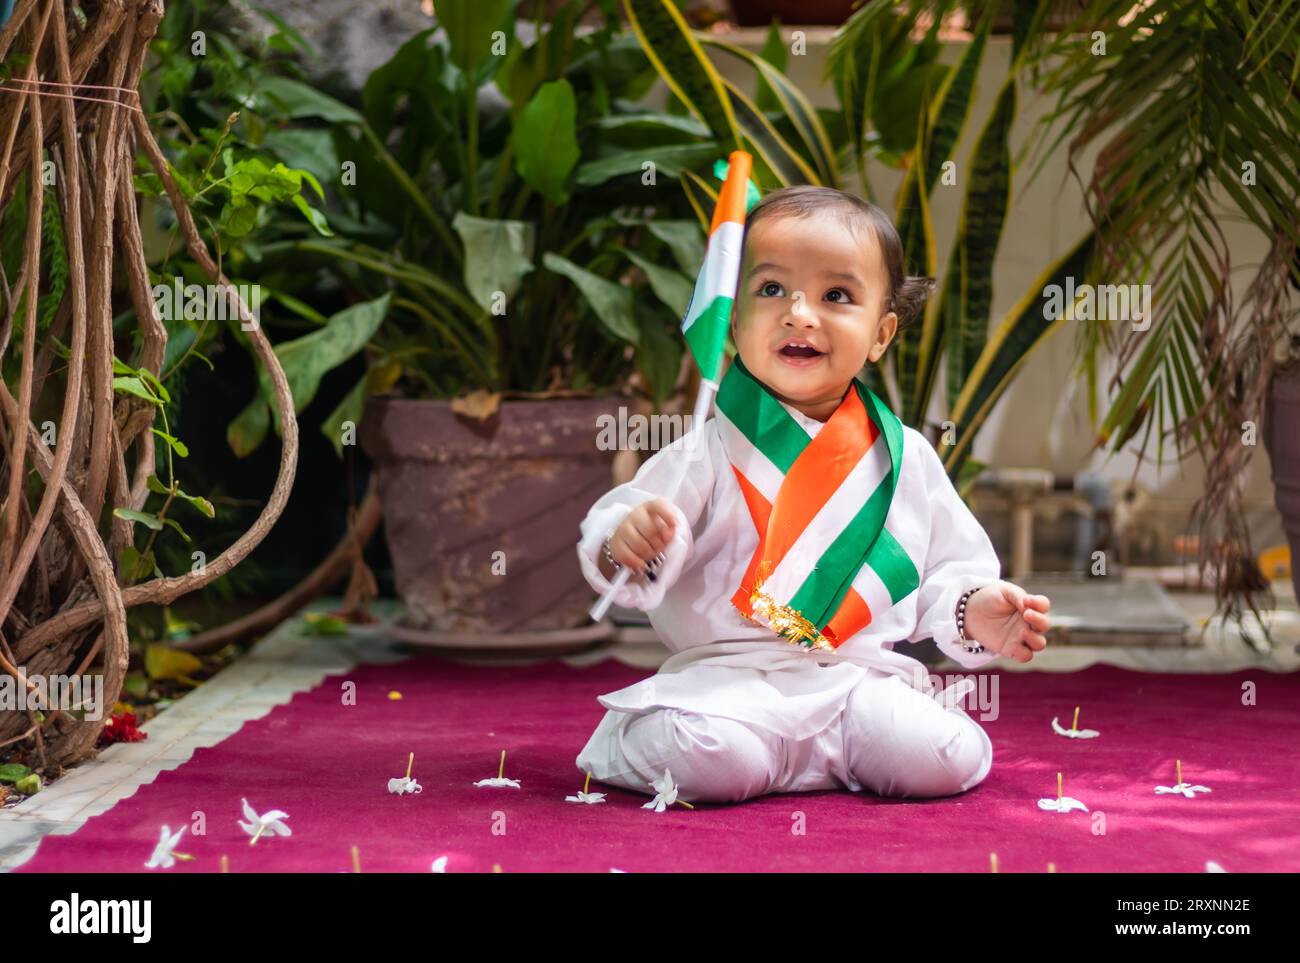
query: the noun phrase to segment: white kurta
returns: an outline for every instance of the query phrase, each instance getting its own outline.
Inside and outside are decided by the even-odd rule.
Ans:
[[[953,609],[965,590],[1000,578],[1000,562],[985,532],[955,491],[932,445],[918,432],[904,425],[902,467],[886,523],[921,575],[919,588],[885,611],[833,651],[803,649],[750,622],[730,603],[759,541],[757,532],[719,437],[716,418],[704,423],[696,458],[689,457],[686,435],[649,458],[630,481],[599,498],[582,523],[578,554],[585,577],[598,593],[610,587],[596,564],[605,538],[637,504],[664,496],[684,459],[687,463],[684,479],[671,503],[677,519],[676,533],[654,582],[626,583],[613,598],[618,604],[647,611],[654,630],[673,653],[655,676],[597,699],[609,711],[639,713],[656,708],[675,708],[733,719],[762,727],[790,739],[805,739],[825,729],[843,709],[849,692],[872,669],[901,677],[909,685],[934,695],[925,665],[893,649],[894,643],[933,637],[940,650],[964,667],[976,668],[997,657],[991,652],[970,655],[959,646]],[[782,404],[800,426],[814,437],[824,424]]]

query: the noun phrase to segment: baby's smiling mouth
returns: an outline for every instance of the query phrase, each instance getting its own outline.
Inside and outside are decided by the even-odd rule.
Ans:
[[[825,354],[809,342],[801,339],[791,339],[784,342],[777,350],[779,356],[788,363],[801,366],[814,363]]]

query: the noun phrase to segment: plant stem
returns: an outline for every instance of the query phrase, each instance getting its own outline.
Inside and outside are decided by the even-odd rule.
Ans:
[[[468,213],[478,216],[478,106],[477,101],[478,89],[471,80],[467,85],[467,137],[465,153],[466,162],[465,181]]]

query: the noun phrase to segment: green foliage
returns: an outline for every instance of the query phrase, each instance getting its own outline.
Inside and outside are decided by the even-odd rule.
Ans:
[[[314,398],[323,375],[360,352],[373,337],[388,313],[391,296],[386,294],[374,300],[354,305],[329,318],[320,329],[299,338],[282,342],[274,348],[285,373],[297,412],[301,412]],[[270,421],[279,424],[278,405],[264,369],[259,369],[259,394],[235,420],[236,434],[228,436],[233,450],[242,457],[260,445]]]
[[[148,476],[147,483],[148,492],[162,497],[161,506],[152,512],[118,507],[113,509],[113,516],[143,527],[149,533],[142,549],[133,544],[124,546],[118,559],[120,576],[129,584],[151,576],[163,577],[153,550],[158,534],[171,527],[187,544],[192,541],[191,536],[169,512],[178,499],[210,519],[215,518],[215,508],[209,498],[188,494],[180,486],[174,470],[174,457],[188,458],[188,447],[172,434],[167,412],[173,398],[159,379],[146,368],[133,368],[115,357],[113,364],[114,376],[112,383],[114,391],[139,399],[155,407],[164,429],[152,429],[154,435],[162,440],[163,461],[167,478],[165,482],[156,475]]]
[[[837,36],[827,68],[840,94],[850,126],[850,142],[865,196],[872,194],[866,171],[869,159],[907,164],[894,215],[909,270],[937,277],[939,284],[920,321],[899,333],[891,354],[900,395],[892,401],[905,422],[922,428],[936,388],[943,384],[945,416],[956,425],[955,444],[943,454],[950,475],[965,486],[974,480],[966,464],[975,435],[1023,362],[1056,326],[1043,317],[1040,287],[1032,288],[1000,323],[992,315],[992,275],[1012,188],[1010,134],[1017,112],[1017,78],[1027,64],[1027,39],[1039,28],[1047,3],[1016,4],[1018,26],[1011,61],[990,114],[982,119],[974,115],[975,82],[984,60],[996,7],[987,8],[973,28],[974,37],[953,66],[939,65],[937,31],[946,4],[913,4],[900,13],[879,7],[857,11]],[[974,145],[969,160],[957,167],[963,200],[957,235],[945,265],[939,263],[930,216],[930,201],[946,165],[955,163],[955,145],[966,131],[973,131]],[[1070,254],[1044,272],[1054,279],[1066,265],[1077,270],[1091,252],[1085,237]],[[934,17],[921,44],[902,42],[914,33],[922,9]]]
[[[432,30],[411,37],[365,84],[357,117],[334,124],[334,143],[343,168],[327,210],[336,238],[274,241],[259,246],[265,267],[293,263],[301,277],[327,272],[336,284],[371,300],[390,293],[389,314],[366,348],[369,365],[383,375],[364,378],[323,428],[327,436],[376,389],[447,399],[479,388],[491,392],[608,391],[636,372],[656,400],[670,392],[683,353],[676,330],[699,259],[683,263],[682,252],[703,253],[703,234],[671,179],[688,166],[705,167],[720,155],[706,128],[638,105],[654,78],[653,68],[633,38],[621,33],[610,3],[602,26],[583,34],[572,29],[586,4],[569,2],[538,23],[535,41],[491,42],[495,29],[510,38],[512,5],[451,0],[437,7],[447,38],[437,41]],[[265,432],[263,415],[246,409],[232,426],[231,439],[250,451]],[[478,88],[493,85],[505,102],[494,108]]]

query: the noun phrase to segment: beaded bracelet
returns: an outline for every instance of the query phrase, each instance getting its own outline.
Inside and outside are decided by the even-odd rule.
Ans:
[[[622,564],[616,561],[612,554],[612,539],[615,533],[611,530],[607,534],[602,546],[602,551],[605,558],[610,564],[615,575],[623,568]],[[662,552],[647,564],[643,574],[652,582],[657,581],[657,576],[654,571],[664,560],[664,556]]]
[[[965,652],[972,654],[977,654],[985,650],[983,645],[977,641],[969,638],[965,632],[965,611],[968,600],[978,590],[978,587],[969,590],[960,597],[956,609],[956,622],[958,630],[958,641]]]
[[[602,546],[603,555],[611,566],[615,575],[623,566],[613,558],[611,547],[612,538],[615,532],[611,531],[607,534]]]

